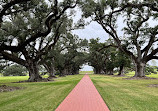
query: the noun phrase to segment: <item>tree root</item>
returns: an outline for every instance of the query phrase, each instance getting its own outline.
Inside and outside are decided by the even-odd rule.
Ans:
[[[1,85],[0,88],[0,92],[8,92],[16,90],[22,89],[24,88],[13,86]]]
[[[46,82],[55,81],[53,79],[45,78],[39,78],[41,79],[37,79],[33,81],[31,80],[32,81],[28,80],[15,82],[12,83],[19,83],[32,82]]]
[[[115,75],[112,77],[126,77],[126,75]]]

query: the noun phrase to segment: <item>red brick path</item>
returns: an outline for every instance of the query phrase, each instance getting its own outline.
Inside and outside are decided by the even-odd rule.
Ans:
[[[102,98],[93,84],[91,80],[88,75],[85,75],[72,91],[70,93],[58,107],[55,111],[109,111],[109,110]]]

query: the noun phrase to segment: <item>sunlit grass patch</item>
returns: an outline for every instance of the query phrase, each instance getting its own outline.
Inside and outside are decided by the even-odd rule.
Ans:
[[[95,72],[91,71],[81,71],[78,73],[83,74],[93,74]]]
[[[157,104],[158,98],[158,88],[154,87],[148,87],[149,84],[158,84],[158,80],[129,80],[121,79],[124,77],[116,77],[101,75],[90,75],[91,78],[94,84],[103,98],[110,109],[112,111],[157,111],[158,109],[158,102]]]
[[[148,77],[154,78],[158,78],[158,73],[156,74],[152,73],[149,75],[145,75]],[[136,71],[131,71],[133,72],[126,73],[125,75],[130,77],[134,76],[135,72]]]
[[[30,82],[24,83],[11,83],[29,79],[28,78],[28,76],[13,77],[0,77],[0,85],[4,84],[9,86],[13,86],[24,87],[24,89],[18,90],[11,92],[4,92],[0,93],[0,111],[54,111],[57,107],[70,92],[73,89],[83,76],[84,75],[75,75],[71,76],[68,76],[55,79],[55,81],[47,82],[36,82],[28,83]]]

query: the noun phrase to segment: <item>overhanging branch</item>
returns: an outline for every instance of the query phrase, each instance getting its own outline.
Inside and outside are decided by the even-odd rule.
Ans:
[[[2,6],[3,10],[2,8],[2,11],[0,11],[0,24],[3,22],[2,19],[5,14],[6,16],[6,11],[11,7],[15,5],[20,3],[25,2],[32,1],[30,0],[11,0],[10,2]]]

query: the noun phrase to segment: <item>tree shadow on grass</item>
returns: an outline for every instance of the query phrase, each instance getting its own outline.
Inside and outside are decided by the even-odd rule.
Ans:
[[[0,88],[0,92],[9,92],[17,90],[24,89],[22,87],[10,86],[5,85],[1,85]]]

